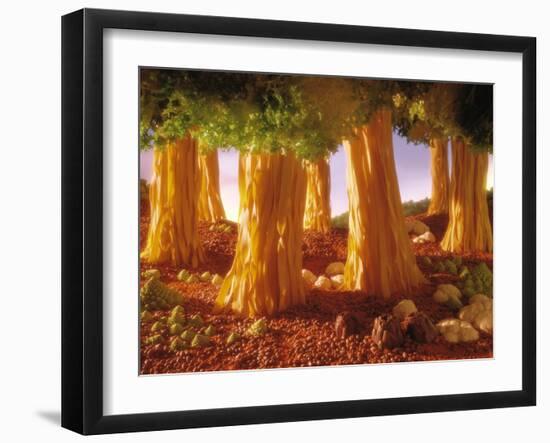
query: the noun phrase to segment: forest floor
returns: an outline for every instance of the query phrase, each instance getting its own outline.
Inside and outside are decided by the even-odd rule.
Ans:
[[[309,290],[305,305],[295,307],[266,320],[268,328],[264,335],[252,337],[243,334],[254,321],[227,314],[211,314],[218,289],[211,282],[185,283],[177,280],[176,276],[180,269],[169,265],[153,266],[141,263],[141,271],[152,268],[160,270],[162,282],[183,294],[186,315],[200,314],[205,323],[214,326],[216,332],[211,338],[209,346],[169,351],[171,337],[167,331],[162,332],[160,344],[146,344],[145,340],[152,335],[151,326],[154,321],[169,315],[169,311],[154,311],[150,320],[141,323],[141,343],[140,370],[142,374],[150,374],[315,366],[484,358],[493,358],[493,337],[482,332],[478,341],[467,343],[449,344],[440,336],[430,344],[417,343],[407,336],[402,346],[391,350],[378,348],[371,339],[372,323],[377,316],[391,312],[393,307],[401,300],[407,298],[413,299],[419,311],[428,315],[434,323],[442,319],[457,316],[452,310],[433,301],[432,296],[437,284],[456,282],[457,276],[443,273],[434,273],[418,262],[428,281],[414,293],[407,296],[396,294],[387,300],[371,297],[362,292]],[[335,261],[346,262],[347,229],[333,229],[329,234],[304,232],[304,267],[317,275],[322,274],[328,264]],[[200,234],[208,262],[197,269],[198,273],[206,271],[225,275],[231,266],[237,235],[237,225],[227,222],[231,227],[230,232],[211,231],[208,224],[200,224]],[[447,217],[418,215],[410,218],[417,218],[427,224],[436,237],[436,243],[412,244],[417,260],[421,257],[441,258],[451,256],[438,247],[447,223]],[[364,332],[339,339],[335,332],[335,318],[343,312],[360,313],[364,319]],[[471,265],[484,261],[492,270],[492,254],[471,254],[463,256],[464,264]],[[146,236],[149,219],[147,205],[142,205],[140,228],[142,247]],[[230,345],[225,342],[232,331],[240,334],[242,338]]]

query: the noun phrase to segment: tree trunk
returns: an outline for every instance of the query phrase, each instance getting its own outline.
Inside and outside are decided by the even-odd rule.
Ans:
[[[150,186],[150,222],[145,249],[141,252],[141,258],[148,263],[170,263],[174,265],[186,265],[195,267],[204,260],[203,253],[199,239],[197,226],[198,222],[198,211],[197,207],[200,184],[200,179],[198,171],[198,158],[197,142],[190,137],[186,137],[162,149],[154,149],[153,176]]]
[[[372,117],[369,124],[357,130],[355,138],[344,142],[347,158],[347,181],[349,201],[349,221],[348,252],[344,275],[344,285],[351,290],[360,290],[386,298],[393,293],[407,293],[425,281],[423,276],[417,265],[405,227],[403,212],[396,172],[393,151],[391,110],[384,108],[377,111]]]
[[[237,314],[245,317],[268,316],[305,301],[305,293],[301,276],[302,262],[302,241],[306,186],[304,166],[292,153],[284,154],[244,154],[240,160],[239,177],[240,208],[238,238],[233,264],[222,285],[215,303],[215,311],[230,310]]]
[[[201,179],[201,186],[198,206],[199,220],[214,223],[225,218],[225,213],[220,192],[218,153],[217,150],[213,152],[199,156],[199,172]]]
[[[464,142],[462,138],[452,138],[452,168],[450,201],[449,224],[440,246],[445,250],[456,253],[473,252],[492,252],[493,247],[492,232],[489,215],[486,192],[486,186],[488,167],[488,153],[474,153]]]
[[[449,210],[449,183],[448,144],[447,138],[434,138],[430,140],[431,167],[432,187],[430,205],[427,212],[429,215],[438,214],[447,214]]]
[[[330,168],[328,160],[324,158],[314,162],[307,162],[306,167],[307,185],[305,215],[304,218],[304,228],[322,232],[329,232],[331,223],[330,192]]]

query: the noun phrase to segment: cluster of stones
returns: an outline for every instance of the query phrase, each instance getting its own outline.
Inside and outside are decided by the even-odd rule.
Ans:
[[[325,274],[317,276],[312,272],[307,269],[302,269],[302,278],[307,289],[315,288],[325,290],[338,290],[342,288],[344,282],[344,278],[343,274],[345,265],[341,262],[334,262],[329,264],[325,270]]]
[[[436,241],[435,235],[431,232],[429,227],[424,223],[419,220],[405,220],[405,227],[409,235],[413,235],[412,243],[420,243],[418,244],[427,243],[432,243]]]
[[[222,222],[222,223],[213,224],[209,227],[209,231],[215,232],[213,231],[219,232],[230,233],[232,230],[232,226],[228,224],[226,224]]]
[[[202,274],[192,273],[186,269],[182,269],[177,275],[177,279],[184,282],[188,284],[192,284],[202,282],[209,282],[218,287],[222,284],[224,279],[221,275],[217,274],[212,274],[208,271],[203,272]]]

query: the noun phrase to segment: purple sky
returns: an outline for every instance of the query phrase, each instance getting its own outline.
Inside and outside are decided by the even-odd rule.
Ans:
[[[431,192],[430,157],[427,146],[408,144],[406,140],[395,133],[393,138],[394,146],[394,152],[398,178],[402,201],[419,200],[429,196]],[[221,194],[227,217],[231,220],[236,220],[239,198],[237,181],[238,165],[238,153],[233,150],[228,151],[219,151],[220,176]],[[330,159],[331,173],[331,203],[333,216],[347,211],[348,202],[345,179],[346,163],[345,154],[341,146]],[[152,170],[151,166],[152,150],[140,153],[140,177],[150,181]],[[493,159],[490,155],[489,163],[488,188],[493,187]]]

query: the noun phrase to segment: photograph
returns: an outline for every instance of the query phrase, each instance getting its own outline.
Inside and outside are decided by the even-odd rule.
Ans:
[[[139,123],[139,146],[134,147],[139,155],[139,245],[139,310],[135,318],[139,328],[139,374],[143,376],[196,372],[257,370],[355,365],[412,363],[493,358],[493,299],[501,294],[493,294],[493,84],[448,82],[435,79],[368,78],[277,73],[199,70],[176,67],[139,66]]]

